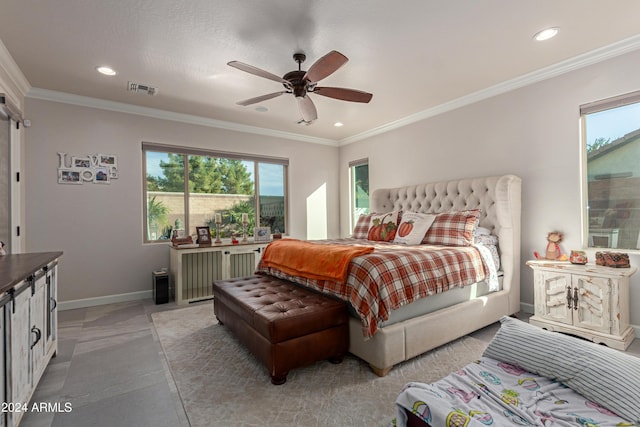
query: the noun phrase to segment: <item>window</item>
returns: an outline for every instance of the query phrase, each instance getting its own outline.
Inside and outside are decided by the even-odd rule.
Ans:
[[[368,163],[368,159],[362,159],[356,161],[350,162],[350,185],[351,203],[352,223],[354,226],[360,215],[369,213],[369,184]]]
[[[215,215],[219,213],[222,220],[220,238],[240,237],[243,231],[242,218],[244,213],[248,216],[247,234],[252,237],[255,226],[270,227],[272,232],[286,233],[287,179],[288,160],[239,154],[201,150],[147,143],[142,143],[145,182],[144,199],[145,242],[161,241],[171,239],[172,234],[196,236],[196,226],[210,226],[212,237],[216,237]]]
[[[586,208],[588,247],[601,248],[640,249],[640,91],[580,106],[583,130],[583,145],[586,151],[586,170],[585,175],[587,199]]]

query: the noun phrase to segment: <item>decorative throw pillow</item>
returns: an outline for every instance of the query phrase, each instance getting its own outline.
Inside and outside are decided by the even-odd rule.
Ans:
[[[399,211],[392,211],[392,212],[380,214],[372,214],[371,217],[369,229],[367,237],[368,240],[377,241],[392,241],[395,237],[399,219]]]
[[[478,224],[481,211],[478,209],[473,210],[442,213],[436,214],[436,218],[423,239],[422,243],[426,244],[455,246],[471,246],[473,243],[474,232]]]
[[[352,238],[357,239],[367,239],[371,221],[371,216],[374,214],[364,214],[360,215],[356,223],[353,231]]]
[[[504,317],[500,320],[501,327],[485,351],[483,356],[509,363],[531,372],[559,381],[586,398],[595,402],[614,412],[619,416],[637,425],[640,421],[640,358],[600,345],[556,332],[551,332],[510,317]]]
[[[434,221],[437,215],[433,214],[428,214],[412,212],[403,212],[402,218],[393,241],[395,243],[400,243],[412,245],[416,245],[421,243],[427,231]]]

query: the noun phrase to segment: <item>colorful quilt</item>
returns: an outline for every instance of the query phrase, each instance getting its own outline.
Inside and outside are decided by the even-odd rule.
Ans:
[[[391,426],[404,427],[407,421],[405,409],[416,415],[430,425],[436,427],[478,427],[490,425],[495,427],[534,426],[550,427],[581,426],[597,427],[614,426],[630,426],[635,425],[624,420],[595,402],[589,400],[560,383],[544,377],[530,373],[518,367],[483,356],[477,361],[435,383],[429,384],[412,382],[406,385],[396,400],[397,416]]]
[[[475,246],[460,247],[427,245],[405,245],[349,238],[343,239],[313,241],[318,244],[335,244],[373,246],[374,252],[353,258],[348,268],[347,278],[346,282],[311,279],[290,275],[278,269],[267,267],[260,262],[255,273],[270,275],[295,282],[311,288],[337,297],[350,303],[362,321],[364,337],[372,337],[382,322],[388,320],[390,311],[410,303],[418,299],[446,291],[455,287],[462,287],[487,279],[491,286],[497,287],[497,272],[488,250],[479,249]]]

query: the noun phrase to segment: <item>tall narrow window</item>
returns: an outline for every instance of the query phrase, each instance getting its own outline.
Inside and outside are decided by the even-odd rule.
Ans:
[[[263,226],[269,226],[272,232],[282,232],[286,229],[285,222],[285,216],[286,172],[285,166],[280,164],[264,163],[259,163],[258,166],[259,183],[258,202],[260,221]]]
[[[369,185],[368,158],[355,161],[349,163],[351,184],[350,186],[351,201],[352,227],[356,223],[358,218],[360,215],[369,213]]]
[[[633,93],[581,106],[581,115],[583,127],[583,143],[586,155],[586,169],[583,173],[587,192],[586,210],[588,247],[601,248],[640,249],[640,91]]]
[[[247,234],[252,237],[255,226],[271,227],[272,231],[286,232],[286,171],[288,164],[287,159],[276,159],[232,153],[225,153],[143,143],[145,175],[145,243],[170,239],[173,234],[195,236],[197,226],[208,226],[215,237],[217,216],[222,221],[220,238],[228,238],[241,235],[243,228],[242,219],[247,216]]]

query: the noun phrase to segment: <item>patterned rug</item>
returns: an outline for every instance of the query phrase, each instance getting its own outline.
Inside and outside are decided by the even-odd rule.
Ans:
[[[233,426],[387,426],[395,416],[394,400],[401,389],[409,381],[432,382],[478,358],[486,346],[485,342],[469,337],[464,337],[411,360],[395,366],[385,378],[375,376],[367,363],[349,354],[341,364],[334,365],[326,361],[290,371],[285,385],[273,386],[267,372],[214,317],[212,303],[200,305],[152,314],[152,318],[173,378],[192,427]]]

